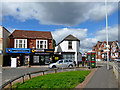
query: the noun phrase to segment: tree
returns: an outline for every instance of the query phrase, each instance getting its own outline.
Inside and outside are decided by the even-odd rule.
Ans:
[[[56,46],[56,42],[53,38],[53,48],[54,50]]]

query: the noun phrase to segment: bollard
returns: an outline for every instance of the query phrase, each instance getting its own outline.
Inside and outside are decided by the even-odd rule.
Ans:
[[[44,76],[44,72],[43,70],[43,74]]]
[[[22,76],[23,82],[24,84],[24,76]]]
[[[12,90],[12,82],[10,81],[9,85],[9,89]]]
[[[29,79],[31,79],[31,74],[29,72]]]
[[[57,73],[57,69],[55,69],[55,73]]]
[[[62,68],[62,73],[63,71],[63,66]]]

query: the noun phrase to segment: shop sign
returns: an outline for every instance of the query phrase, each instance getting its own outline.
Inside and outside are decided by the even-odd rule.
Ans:
[[[35,53],[42,53],[40,52],[52,53],[54,52],[54,49],[32,49],[32,51],[30,52]]]
[[[25,48],[7,48],[6,51],[8,53],[31,53],[31,49]]]
[[[32,53],[37,52],[44,52],[44,49],[32,49]]]
[[[53,53],[54,51],[54,49],[45,49],[45,52],[48,52]]]

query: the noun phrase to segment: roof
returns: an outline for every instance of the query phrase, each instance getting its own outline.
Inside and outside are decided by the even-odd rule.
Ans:
[[[52,35],[51,32],[47,31],[35,31],[21,30],[15,30],[10,36],[10,38],[41,38],[52,39]]]
[[[109,45],[111,46],[113,42],[115,42],[115,44],[117,44],[116,41],[111,41],[109,41],[108,44]],[[98,41],[99,43],[99,48],[101,46],[104,41],[102,42]],[[97,43],[96,45],[93,47],[97,47]],[[105,40],[105,42],[106,42],[106,41]]]
[[[79,41],[80,43],[80,40],[72,35],[71,34],[69,35],[62,40],[62,41],[57,44],[57,46],[64,41]]]
[[[79,39],[70,34],[69,36],[68,34],[68,36],[63,39],[65,40],[70,40],[77,41],[81,41]]]
[[[7,32],[11,34],[4,26],[0,25],[0,27],[7,31]]]

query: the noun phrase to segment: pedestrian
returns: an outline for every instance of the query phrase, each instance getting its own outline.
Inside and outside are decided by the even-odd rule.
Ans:
[[[76,67],[76,61],[72,62],[75,64]]]

